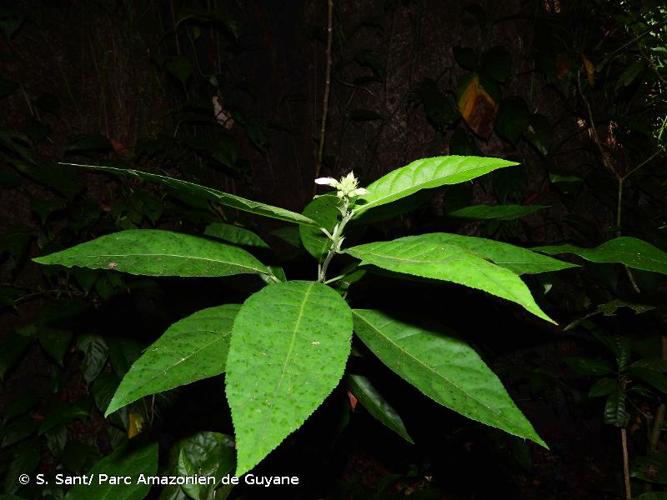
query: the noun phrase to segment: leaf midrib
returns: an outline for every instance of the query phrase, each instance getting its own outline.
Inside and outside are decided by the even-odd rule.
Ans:
[[[497,413],[492,407],[488,406],[471,395],[465,390],[453,382],[445,376],[437,372],[433,369],[401,347],[401,346],[385,335],[376,327],[365,319],[364,317],[353,310],[354,314],[363,321],[382,338],[397,349],[400,353],[405,355],[415,361],[419,365],[425,368],[428,373],[432,373],[437,377],[442,379],[451,386],[455,388],[475,402],[495,415],[502,417],[502,413]],[[465,415],[478,421],[480,420],[469,415]],[[437,402],[432,396],[428,395],[432,399]]]
[[[205,330],[193,330],[186,332],[180,332],[179,335],[185,335],[197,333],[207,333],[217,335],[221,338],[213,339],[194,351],[184,358],[183,358],[161,370],[156,370],[154,375],[146,379],[142,387],[158,379],[167,374],[167,372],[171,370],[185,362],[190,360],[194,356],[198,354],[202,351],[217,343],[224,341],[226,336],[229,336],[230,332],[220,332],[212,330]],[[138,389],[132,392],[136,394],[137,390],[141,393]],[[121,405],[118,409],[123,407]],[[132,394],[129,391],[128,394]],[[129,398],[123,398],[126,400]]]
[[[235,262],[196,256],[189,256],[176,254],[156,253],[129,253],[125,254],[105,254],[83,255],[78,254],[74,256],[69,256],[59,257],[63,260],[104,258],[105,259],[136,257],[164,257],[187,260],[196,260],[234,266],[263,273],[267,271],[256,267],[253,267]]]

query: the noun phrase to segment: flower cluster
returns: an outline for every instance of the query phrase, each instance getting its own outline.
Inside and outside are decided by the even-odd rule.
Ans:
[[[336,189],[338,198],[354,198],[368,194],[367,190],[358,186],[358,179],[355,177],[353,172],[351,172],[339,180],[331,177],[323,177],[315,179],[315,183],[319,185],[327,185]]]

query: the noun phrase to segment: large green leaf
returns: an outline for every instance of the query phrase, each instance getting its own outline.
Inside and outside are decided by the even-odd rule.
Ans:
[[[535,302],[529,289],[516,273],[494,264],[459,246],[440,242],[438,233],[402,238],[391,241],[371,243],[349,248],[345,252],[362,260],[362,265],[369,264],[394,272],[447,281],[474,288],[522,305],[526,310],[547,321],[556,323],[544,313]]]
[[[158,444],[151,444],[129,451],[124,447],[120,448],[102,459],[88,471],[88,475],[93,475],[92,485],[76,485],[66,495],[66,500],[88,500],[92,498],[99,500],[140,500],[146,497],[150,489],[150,485],[138,483],[137,479],[140,474],[151,476],[157,474],[158,456]],[[109,477],[116,476],[131,476],[131,485],[120,485],[109,482],[99,483],[100,474],[104,474]]]
[[[354,309],[354,328],[356,333],[372,352],[385,364],[403,378],[433,400],[467,417],[517,436],[529,439],[545,447],[546,445],[512,400],[497,377],[470,346],[456,338],[399,321],[379,311]]]
[[[496,220],[508,221],[518,219],[548,207],[541,205],[526,205],[528,206],[510,204],[504,205],[483,205],[474,205],[461,208],[448,213],[449,217],[469,219]]]
[[[166,231],[149,229],[136,229],[110,234],[56,253],[34,259],[39,264],[55,264],[67,267],[80,267],[115,270],[132,274],[155,276],[216,277],[238,274],[268,274],[267,268],[248,252],[240,248],[194,236]]]
[[[171,325],[161,337],[149,347],[145,352],[132,366],[119,385],[106,411],[105,416],[145,396],[161,392],[202,379],[215,376],[224,372],[232,325],[240,306],[235,304],[229,304],[205,309],[197,312]]]
[[[471,156],[456,156],[452,155],[420,159],[400,168],[396,169],[370,184],[367,188],[369,192],[359,199],[364,204],[359,204],[354,208],[355,216],[359,215],[367,210],[405,197],[420,190],[461,183],[465,182],[493,171],[497,169],[517,165],[517,163],[495,158],[491,158]]]
[[[241,308],[234,322],[226,368],[226,391],[234,425],[237,448],[237,477],[250,470],[304,422],[331,392],[341,379],[350,350],[352,327],[352,314],[346,302],[331,288],[318,282],[292,281],[270,285],[249,297]]]
[[[366,410],[375,418],[407,441],[413,444],[415,443],[408,433],[403,420],[397,412],[387,401],[365,376],[357,375],[349,375],[349,382],[350,390]]]
[[[319,260],[326,254],[331,245],[331,242],[320,228],[324,228],[331,232],[338,221],[340,213],[338,209],[339,199],[334,195],[323,195],[314,199],[308,204],[304,210],[304,215],[314,220],[319,224],[318,228],[307,226],[299,226],[299,230],[301,241],[305,249],[314,257]]]
[[[509,269],[518,274],[535,274],[558,271],[579,266],[546,256],[528,249],[516,246],[511,244],[489,239],[448,233],[431,233],[423,235],[413,236],[402,238],[401,241],[424,240],[444,244],[453,244],[492,262],[497,265]]]
[[[594,248],[583,248],[568,244],[555,246],[545,246],[533,248],[534,250],[551,255],[569,253],[577,255],[591,262],[600,264],[615,263],[623,264],[631,268],[659,273],[667,275],[667,252],[660,249],[640,239],[625,236],[610,240]]]
[[[136,170],[104,166],[86,165],[71,163],[62,163],[62,164],[106,172],[116,175],[137,177],[144,180],[160,183],[177,191],[204,198],[211,201],[243,211],[267,217],[298,224],[317,225],[314,221],[302,215],[292,211],[248,199],[187,181],[157,174]]]
[[[259,236],[253,232],[245,228],[230,224],[220,222],[216,222],[208,225],[205,229],[204,234],[237,245],[264,248],[269,248],[269,245]]]

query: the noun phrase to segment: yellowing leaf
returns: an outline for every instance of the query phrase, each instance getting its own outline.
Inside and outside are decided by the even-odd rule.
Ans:
[[[127,434],[130,439],[140,434],[143,428],[144,424],[144,420],[142,416],[138,413],[134,411],[129,411],[129,424]]]
[[[585,54],[581,54],[581,58],[588,82],[591,87],[593,87],[595,82],[595,67],[593,63],[589,60]]]
[[[466,124],[478,135],[484,138],[488,138],[491,134],[493,130],[493,125],[498,109],[498,105],[486,91],[481,84],[478,76],[476,75],[469,80],[458,101],[458,108]]]

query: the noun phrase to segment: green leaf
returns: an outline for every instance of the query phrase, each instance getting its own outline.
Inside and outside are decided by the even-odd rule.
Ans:
[[[545,116],[538,114],[534,114],[530,117],[529,122],[528,129],[524,135],[529,142],[535,147],[540,154],[547,156],[550,150],[553,134],[553,128]]]
[[[304,215],[316,221],[320,227],[324,228],[331,232],[338,221],[340,213],[338,209],[339,199],[333,195],[324,195],[314,199],[308,204],[304,210]],[[305,249],[314,257],[319,260],[328,250],[331,245],[331,241],[326,236],[320,229],[309,226],[299,226],[299,230],[301,241]]]
[[[667,454],[663,453],[654,453],[647,456],[639,456],[634,458],[631,471],[631,477],[652,483],[667,485]]]
[[[220,498],[220,492],[213,493],[221,477],[233,472],[235,461],[234,443],[232,437],[216,432],[201,432],[178,442],[171,451],[172,455],[176,458],[172,473],[185,477],[193,477],[197,475],[203,477],[213,477],[217,479],[216,484],[210,485],[182,485],[181,487],[191,498],[198,499]]]
[[[43,434],[64,424],[75,420],[88,418],[89,414],[89,405],[84,402],[78,402],[74,404],[57,401],[49,410],[46,416],[40,425],[38,433]]]
[[[205,229],[204,234],[212,237],[238,245],[263,248],[269,248],[269,246],[263,239],[253,232],[245,228],[234,225],[219,222],[215,222],[208,225]]]
[[[376,419],[410,443],[414,444],[413,440],[408,433],[404,423],[402,419],[395,409],[390,405],[382,395],[371,383],[366,377],[359,375],[349,375],[349,382],[350,390],[366,410]]]
[[[568,244],[555,246],[545,246],[533,248],[534,250],[551,255],[571,253],[591,262],[601,264],[619,263],[635,269],[659,273],[667,275],[667,253],[640,239],[623,236],[608,241],[594,248],[583,248]]]
[[[173,76],[177,79],[184,85],[186,84],[193,72],[192,64],[190,62],[185,56],[177,55],[168,58],[165,62],[165,69]]]
[[[401,238],[391,241],[370,243],[350,248],[344,252],[360,259],[363,265],[371,264],[390,271],[452,282],[483,291],[521,305],[529,312],[547,321],[554,322],[536,304],[528,288],[515,272],[494,264],[458,245],[441,242],[451,236],[444,233],[434,233],[424,235]]]
[[[291,281],[267,286],[247,299],[241,308],[234,322],[226,368],[226,392],[232,415],[237,446],[237,477],[249,471],[305,421],[339,383],[349,354],[352,330],[352,314],[346,302],[331,288],[318,282]]]
[[[84,267],[94,269],[109,269],[137,275],[197,277],[218,277],[239,274],[268,274],[267,268],[248,252],[240,248],[194,236],[167,231],[148,229],[136,229],[110,234],[56,253],[34,259],[34,261],[41,264]]]
[[[547,272],[553,272],[575,267],[576,265],[548,257],[528,249],[516,246],[511,244],[489,239],[448,233],[428,233],[430,234],[405,237],[400,240],[422,239],[439,244],[455,245],[482,258],[489,260],[497,265],[508,269],[518,274],[537,274]]]
[[[606,360],[582,357],[565,357],[564,361],[573,371],[579,375],[586,376],[601,376],[611,374],[614,372],[614,368],[610,362]]]
[[[628,367],[628,372],[632,377],[645,383],[664,394],[667,394],[667,376],[655,370],[648,368],[633,366]]]
[[[194,196],[202,197],[207,200],[250,213],[293,223],[318,226],[316,222],[300,214],[285,209],[254,201],[245,198],[187,181],[157,174],[130,169],[125,169],[106,166],[85,165],[70,163],[61,163],[61,165],[67,165],[110,173],[115,175],[135,177],[145,180],[160,183],[177,191]]]
[[[0,344],[0,380],[3,380],[8,371],[19,361],[28,348],[32,341],[31,338],[12,331],[8,334],[4,335]]]
[[[501,220],[506,221],[518,219],[549,207],[541,205],[531,205],[527,206],[507,204],[508,205],[486,205],[482,204],[465,207],[448,213],[446,216],[458,218],[472,219],[493,220]]]
[[[456,338],[401,322],[379,311],[353,309],[355,332],[372,352],[385,364],[403,378],[433,400],[469,418],[520,437],[527,438],[545,447],[546,445],[509,396],[500,381],[470,346]]]
[[[635,497],[633,497],[633,500],[667,500],[667,492],[647,492]]]
[[[62,367],[64,358],[64,357],[68,350],[71,342],[72,336],[71,332],[41,326],[37,328],[37,339],[44,350]]]
[[[105,366],[108,356],[108,347],[105,341],[101,336],[95,335],[83,335],[77,341],[77,349],[83,353],[84,357],[81,363],[81,370],[85,380],[89,383],[93,381],[101,372]]]
[[[495,125],[496,132],[504,139],[515,145],[527,130],[529,125],[530,113],[527,105],[523,99],[517,98],[508,98],[501,102]]]
[[[491,172],[497,169],[517,165],[517,163],[495,158],[468,156],[441,156],[417,160],[403,167],[396,169],[367,186],[369,193],[359,198],[366,203],[355,206],[354,211],[357,216],[369,209],[403,198],[422,189],[429,189],[442,186],[462,183]]]
[[[504,48],[500,46],[496,46],[484,52],[481,57],[480,72],[485,75],[501,83],[507,81],[507,80],[511,74],[512,58],[510,53]]]
[[[34,441],[31,445],[21,446],[15,449],[10,462],[7,466],[3,463],[3,468],[8,467],[2,471],[6,474],[4,482],[4,492],[11,494],[18,490],[20,486],[18,479],[21,474],[30,474],[36,469],[40,462],[40,452],[39,448]]]
[[[630,415],[626,408],[626,401],[627,399],[625,391],[618,388],[608,396],[604,410],[603,419],[604,423],[621,428],[627,426],[630,419]]]
[[[90,485],[76,485],[65,496],[65,500],[88,500],[92,498],[99,500],[141,500],[146,497],[151,487],[144,484],[136,484],[139,474],[150,476],[157,474],[158,450],[157,444],[150,444],[137,449],[129,450],[125,447],[120,448],[102,459],[89,470],[88,475],[93,474],[96,479],[101,473],[110,476],[130,476],[132,485],[116,485],[108,483],[99,484],[95,481]]]
[[[618,381],[611,378],[606,377],[600,379],[594,383],[589,392],[588,396],[592,398],[599,397],[607,396],[618,390]]]
[[[171,325],[159,339],[146,349],[145,353],[134,363],[119,385],[106,411],[105,416],[145,396],[161,392],[202,379],[215,376],[224,372],[232,325],[240,306],[235,304],[229,304],[205,309],[197,312]]]

